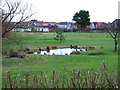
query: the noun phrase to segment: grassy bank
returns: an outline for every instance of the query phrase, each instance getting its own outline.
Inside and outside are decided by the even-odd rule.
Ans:
[[[14,33],[13,33],[11,37],[12,37],[16,38],[14,39],[19,41],[22,42],[22,46],[25,47],[35,48],[40,47],[46,47],[48,45],[53,46],[51,45],[62,46],[77,45],[83,46],[87,45],[86,46],[90,45],[99,46],[109,47],[113,47],[114,42],[109,35],[110,34],[104,33],[64,33],[66,37],[66,40],[61,43],[63,44],[58,43],[60,42],[53,39],[56,35],[55,33],[37,33],[29,32],[31,33],[27,32],[16,32]],[[10,47],[8,48],[18,48],[18,45],[15,45],[17,44],[9,40],[3,39],[3,52],[6,48]]]
[[[65,72],[65,66],[69,78],[71,75],[71,73],[73,69],[77,69],[82,70],[86,68],[86,70],[92,71],[96,69],[102,71],[102,67],[101,63],[103,59],[104,60],[106,64],[108,72],[111,73],[114,71],[117,75],[118,67],[118,53],[114,53],[114,40],[106,33],[64,33],[66,36],[66,40],[64,41],[60,44],[59,41],[54,40],[53,38],[54,38],[56,34],[54,33],[31,33],[19,32],[15,32],[17,33],[13,33],[13,36],[18,40],[21,42],[23,47],[28,47],[32,49],[39,48],[44,48],[49,45],[49,46],[66,47],[71,46],[69,45],[88,46],[95,46],[97,49],[84,52],[78,55],[72,55],[68,56],[68,55],[63,56],[59,56],[51,55],[52,56],[47,55],[43,56],[44,55],[37,55],[29,54],[27,58],[16,58],[18,57],[12,58],[7,58],[5,54],[4,56],[3,54],[2,67],[3,80],[6,75],[6,73],[9,69],[11,73],[11,77],[15,77],[15,74],[19,73],[21,76],[21,78],[25,78],[25,74],[28,70],[30,74],[30,78],[32,78],[33,72],[36,72],[38,75],[41,71],[47,75],[52,75],[52,71],[54,70],[58,70],[60,73],[60,78],[62,78],[62,73]],[[3,51],[7,50],[11,48],[17,49],[20,48],[17,44],[9,40],[5,39],[3,39],[3,46],[2,44]],[[90,55],[88,54],[93,54],[91,53],[104,53],[104,55]],[[103,46],[103,49],[100,49],[101,46]],[[3,82],[4,84],[4,79]]]

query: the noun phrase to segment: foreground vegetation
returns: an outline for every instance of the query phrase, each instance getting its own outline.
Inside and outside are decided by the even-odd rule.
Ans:
[[[94,70],[101,71],[102,71],[102,67],[101,63],[103,59],[106,64],[107,68],[107,72],[111,75],[113,71],[116,76],[118,73],[118,52],[114,53],[114,40],[106,33],[64,33],[65,37],[66,35],[66,40],[62,41],[61,45],[59,42],[59,41],[54,40],[54,37],[57,35],[54,33],[32,33],[18,32],[14,33],[12,35],[18,40],[22,43],[22,47],[25,48],[35,49],[36,48],[45,48],[48,46],[67,47],[71,46],[69,45],[88,46],[94,46],[97,48],[94,50],[90,50],[77,55],[64,55],[66,56],[58,55],[59,56],[51,55],[44,55],[46,56],[41,55],[27,54],[27,57],[25,58],[13,57],[15,58],[7,58],[7,56],[5,55],[3,55],[2,66],[2,71],[3,78],[2,83],[3,81],[3,87],[5,87],[5,78],[7,74],[6,74],[8,71],[9,70],[11,74],[11,78],[15,79],[16,74],[20,74],[20,80],[25,79],[25,76],[26,72],[29,72],[29,79],[32,80],[33,80],[33,74],[35,71],[37,76],[38,74],[38,77],[41,72],[46,75],[52,78],[53,73],[52,70],[59,71],[59,77],[60,79],[64,78],[63,75],[64,77],[63,73],[67,72],[67,77],[70,79],[73,74],[72,71],[74,70],[78,70],[82,71],[84,68],[87,71],[93,72]],[[5,50],[12,49],[18,50],[20,47],[15,43],[9,40],[5,39],[3,39],[2,47],[4,52]],[[96,53],[104,53],[100,55],[95,54]],[[66,71],[65,69],[66,66]]]
[[[8,87],[13,88],[118,88],[118,77],[114,72],[111,74],[110,75],[107,71],[107,68],[103,60],[102,67],[102,71],[95,71],[95,70],[91,72],[91,71],[82,70],[82,71],[74,69],[73,70],[71,77],[69,78],[66,71],[66,68],[64,68],[65,72],[61,79],[60,80],[59,71],[55,72],[57,71],[53,70],[53,75],[48,77],[42,72],[41,72],[39,76],[34,72],[33,75],[33,80],[29,79],[29,72],[26,73],[26,77],[22,79],[20,78],[20,74],[15,75],[15,78],[11,78],[11,74],[9,70],[7,73],[7,76],[5,78],[5,85],[4,83],[5,88],[10,88]]]

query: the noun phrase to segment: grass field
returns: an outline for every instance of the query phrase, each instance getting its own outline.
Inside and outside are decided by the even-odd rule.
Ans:
[[[6,73],[9,69],[13,78],[16,73],[20,73],[21,77],[25,79],[25,75],[26,71],[29,71],[31,75],[34,71],[35,72],[38,74],[42,71],[47,75],[51,75],[54,69],[59,71],[60,73],[60,78],[64,72],[64,70],[65,66],[69,78],[73,69],[81,70],[85,69],[91,71],[95,69],[102,71],[102,60],[104,60],[107,67],[109,73],[112,73],[113,70],[117,75],[118,71],[118,55],[117,51],[115,54],[114,49],[114,40],[106,33],[64,33],[66,37],[66,40],[62,41],[61,45],[59,42],[53,39],[54,38],[56,34],[54,33],[35,33],[29,32],[31,33],[25,32],[16,32],[12,34],[16,39],[22,42],[22,46],[24,47],[28,47],[32,49],[39,48],[44,48],[47,46],[52,46],[54,45],[58,47],[69,47],[70,45],[87,46],[95,46],[97,49],[84,52],[78,55],[64,55],[66,56],[58,55],[44,55],[46,56],[40,55],[35,55],[31,54],[27,55],[29,57],[27,58],[16,58],[18,57],[12,58],[7,58],[6,55],[3,55],[2,58],[2,70],[3,80]],[[17,44],[7,39],[3,39],[2,46],[3,51],[7,50],[11,48],[17,49],[20,48]],[[104,55],[89,55],[87,54],[95,53],[99,53],[97,52],[106,54]],[[103,49],[100,49],[101,46],[103,46]],[[31,76],[32,79],[32,75]]]

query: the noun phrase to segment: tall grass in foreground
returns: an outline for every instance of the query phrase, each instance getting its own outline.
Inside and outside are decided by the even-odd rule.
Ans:
[[[110,74],[107,72],[107,68],[104,62],[104,61],[103,59],[102,65],[102,69],[101,73],[100,71],[85,71],[87,70],[82,71],[78,70],[77,72],[77,70],[73,70],[73,75],[71,77],[67,77],[67,75],[67,73],[63,74],[66,76],[66,78],[60,78],[59,73],[59,71],[57,71],[53,70],[53,76],[47,77],[47,75],[44,75],[42,71],[40,74],[40,76],[38,76],[34,71],[33,76],[33,80],[30,80],[29,77],[29,72],[26,73],[26,77],[25,79],[21,79],[19,74],[18,73],[14,79],[11,78],[11,74],[9,70],[7,73],[7,75],[4,79],[5,82],[3,86],[5,86],[2,88],[118,88],[118,76],[114,73]]]

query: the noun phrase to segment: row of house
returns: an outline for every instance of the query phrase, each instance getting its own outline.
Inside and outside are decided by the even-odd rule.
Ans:
[[[62,22],[57,23],[55,22],[46,22],[34,20],[33,20],[26,22],[22,22],[18,25],[17,26],[14,30],[13,28],[13,31],[30,31],[34,30],[39,31],[48,32],[55,31],[55,29],[59,27],[60,28],[66,29],[70,29],[73,24],[74,23]]]
[[[59,23],[53,22],[46,22],[34,20],[29,21],[27,22],[28,21],[22,22],[18,25],[17,26],[14,30],[13,28],[13,31],[35,31],[50,32],[55,31],[56,28],[60,28],[68,30],[78,29],[78,25],[74,24],[76,23],[70,22],[57,22]],[[110,24],[117,23],[115,22],[119,21],[119,19],[117,19],[112,22],[114,23],[110,23],[98,22],[91,22],[91,24],[85,28],[88,30],[89,30],[92,29],[90,30],[103,29],[107,29],[109,25],[110,26],[112,25]]]

